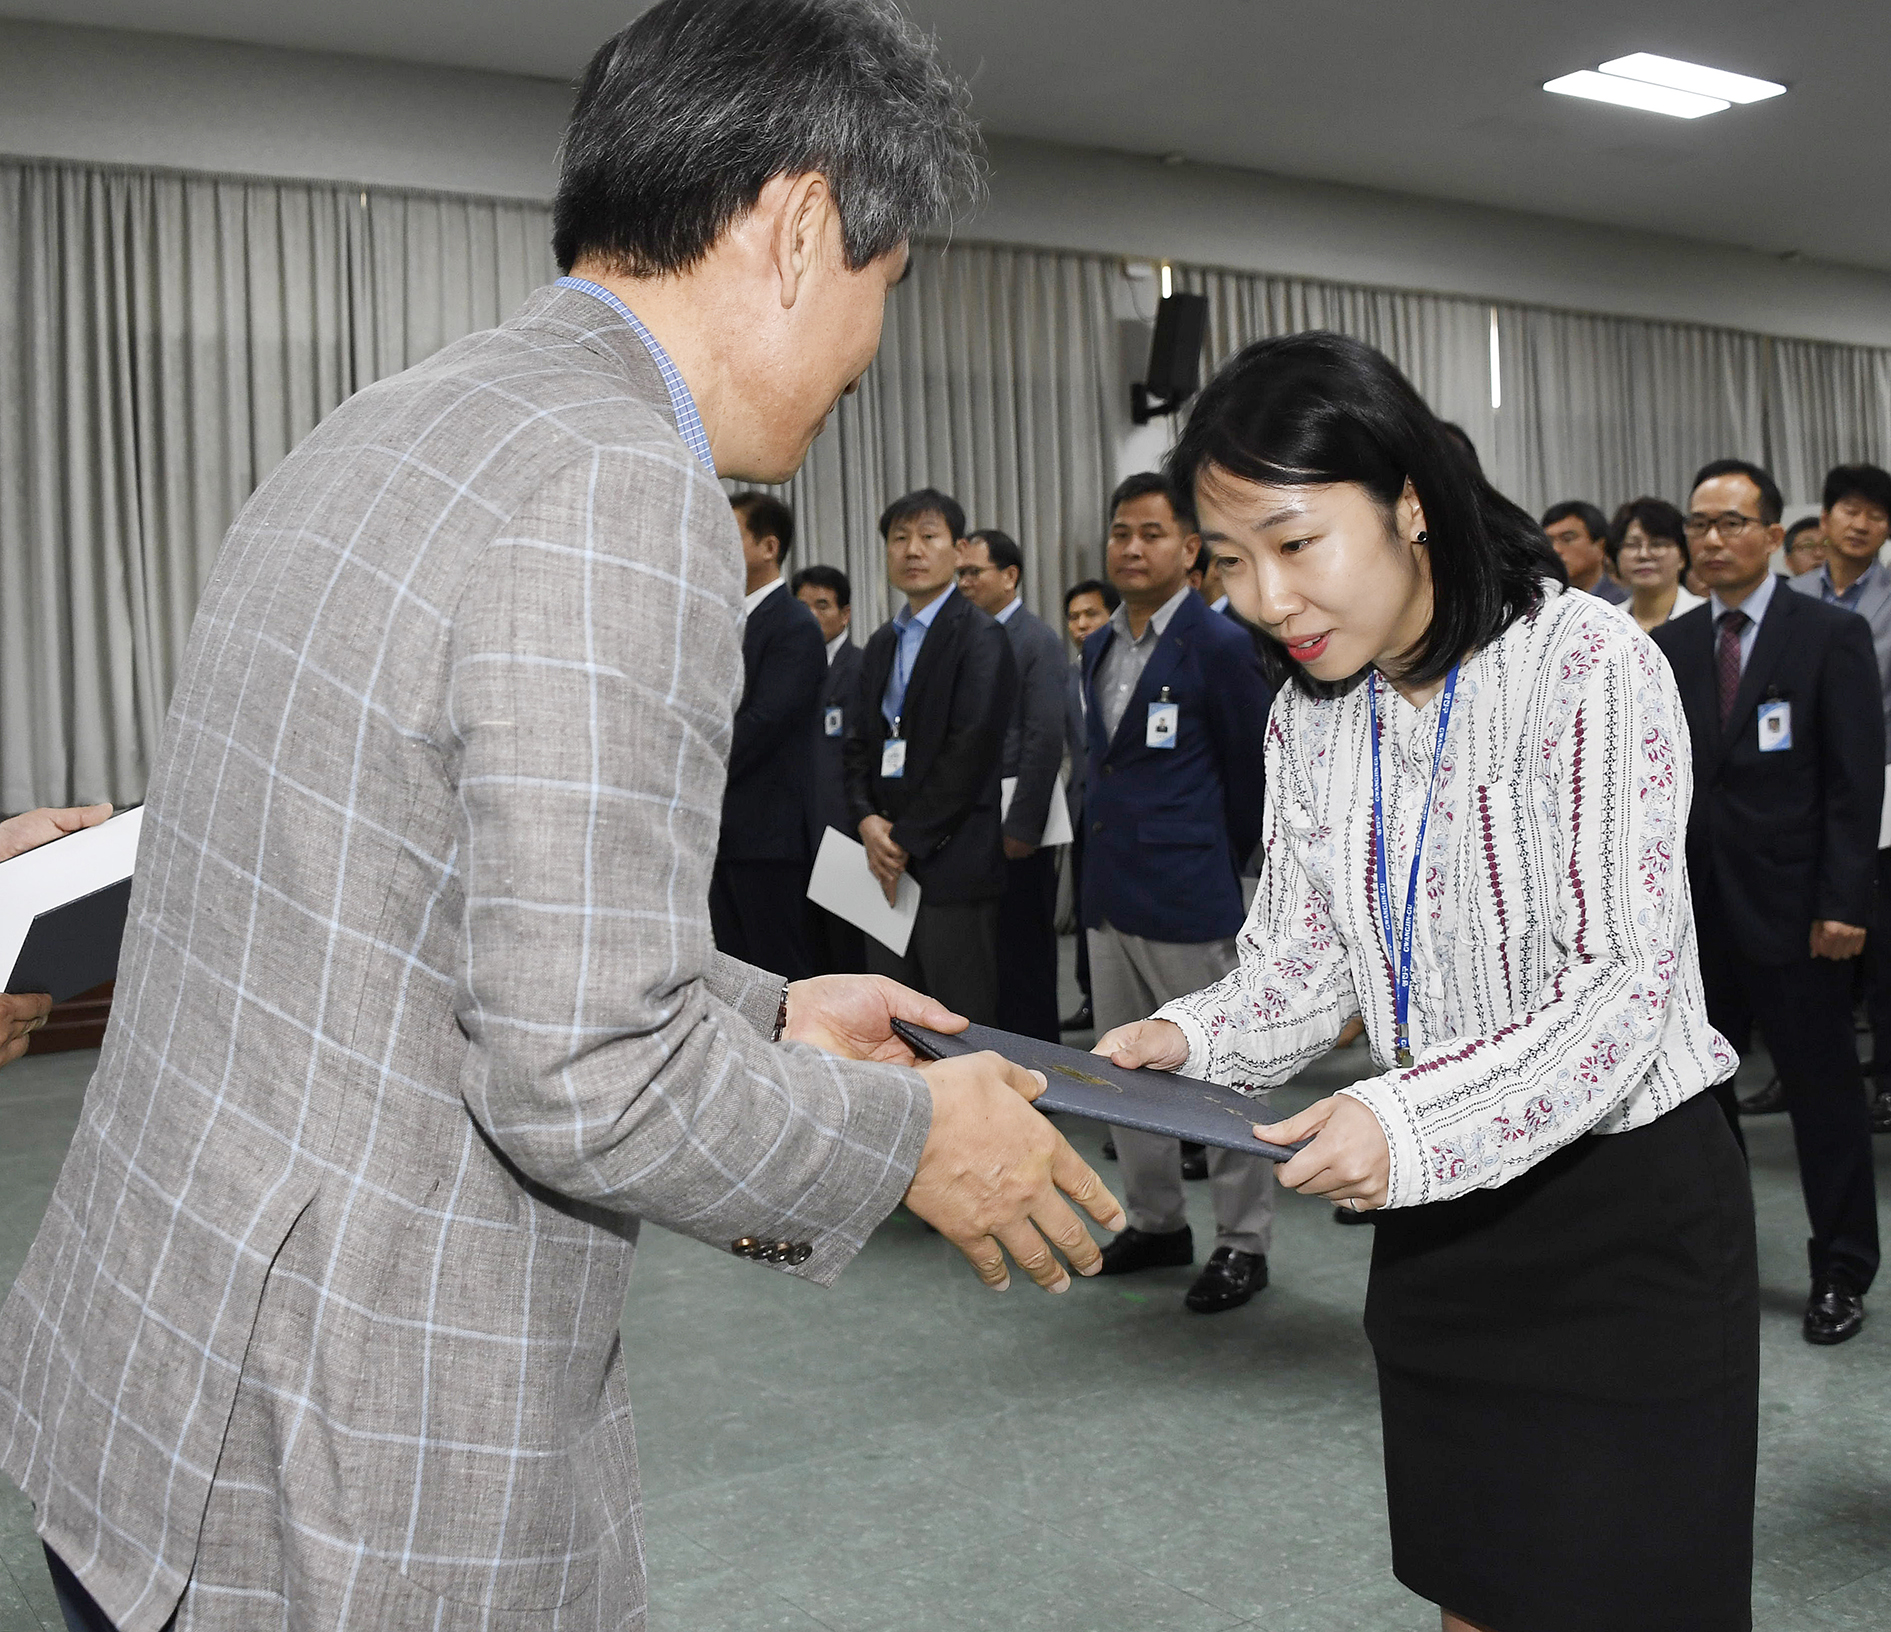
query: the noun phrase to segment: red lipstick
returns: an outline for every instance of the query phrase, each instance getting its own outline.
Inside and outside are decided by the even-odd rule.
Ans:
[[[1327,647],[1330,637],[1329,633],[1298,643],[1286,644],[1285,648],[1289,656],[1295,660],[1304,663],[1310,663],[1319,659]]]

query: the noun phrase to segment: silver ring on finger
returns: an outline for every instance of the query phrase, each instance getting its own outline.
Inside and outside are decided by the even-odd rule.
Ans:
[[[1351,1210],[1355,1213],[1360,1212],[1358,1198],[1348,1198],[1348,1204]]]

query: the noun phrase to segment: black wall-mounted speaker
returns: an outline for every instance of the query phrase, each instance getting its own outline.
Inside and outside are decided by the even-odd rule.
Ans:
[[[1161,299],[1156,316],[1145,380],[1132,388],[1132,417],[1135,423],[1145,423],[1156,414],[1172,412],[1199,389],[1201,357],[1208,312],[1207,296],[1194,293],[1175,293]]]

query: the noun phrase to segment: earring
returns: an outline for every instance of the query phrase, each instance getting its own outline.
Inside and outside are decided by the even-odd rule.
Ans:
[[[1424,544],[1428,543],[1428,531],[1421,530],[1416,535],[1414,541],[1419,544]]]

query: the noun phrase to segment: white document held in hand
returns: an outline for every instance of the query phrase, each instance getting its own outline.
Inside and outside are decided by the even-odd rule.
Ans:
[[[131,877],[143,818],[143,806],[114,816],[100,825],[59,838],[0,864],[0,989],[9,989],[29,933],[40,916],[54,914]],[[109,966],[100,979],[109,978],[116,961],[116,932],[111,946],[68,948],[71,958],[82,964],[95,956]],[[116,918],[122,928],[122,909]]]
[[[830,827],[824,830],[806,898],[865,932],[900,957],[906,954],[921,897],[921,889],[908,873],[900,876],[896,889],[896,904],[889,906],[879,880],[870,872],[865,846]]]
[[[1069,810],[1064,777],[1061,770],[1056,774],[1044,830],[1038,842],[1040,849],[1072,844],[1074,838],[1069,816]],[[1001,783],[1001,822],[1006,818],[1015,795],[1018,777],[1005,777]]]

